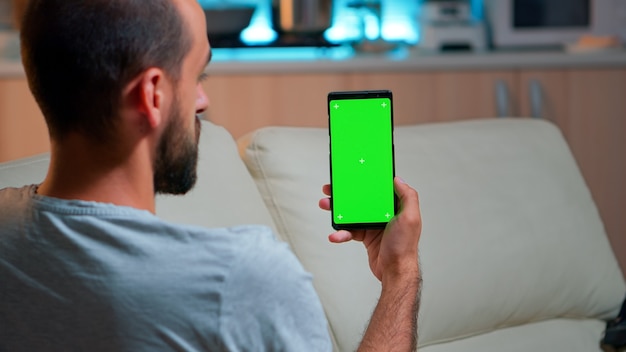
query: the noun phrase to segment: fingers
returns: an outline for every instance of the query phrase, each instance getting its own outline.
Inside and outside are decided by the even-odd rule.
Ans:
[[[421,229],[421,218],[419,206],[419,200],[418,193],[410,186],[399,177],[394,177],[394,188],[400,202],[400,211],[398,215],[402,215],[402,223],[407,227]],[[351,232],[343,230],[329,235],[329,241],[335,243],[342,243],[354,240],[357,241],[364,241],[364,233],[361,231]],[[319,200],[319,207],[324,210],[331,211],[331,199],[327,197]],[[327,184],[322,187],[323,194],[330,196],[331,190],[331,186]]]
[[[417,192],[410,186],[400,177],[394,177],[394,186],[396,193],[400,199],[401,209],[408,207],[407,212],[412,213],[419,212],[419,200]],[[331,205],[330,198],[323,198],[319,200],[319,207],[324,210],[331,210]],[[331,194],[331,187],[328,183],[322,187],[323,194],[330,196]]]
[[[415,241],[415,244],[409,247],[417,247],[417,243],[421,235],[422,223],[419,201],[419,196],[416,190],[415,190],[397,177],[394,182],[396,193],[400,201],[400,210],[397,216],[393,220],[395,223],[395,228],[406,234],[405,240],[410,241]],[[414,236],[407,236],[410,234],[414,234]]]
[[[331,194],[331,188],[330,184],[325,184],[324,186],[323,184],[322,190],[325,195],[330,196]]]
[[[419,214],[419,199],[417,191],[416,191],[399,177],[394,177],[394,184],[396,193],[400,201],[401,212],[405,212],[415,214],[415,213]]]
[[[400,200],[400,210],[407,208],[406,212],[412,214],[419,214],[419,200],[417,192],[412,188],[400,177],[394,177],[394,188]],[[330,198],[321,198],[318,204],[321,209],[327,211],[331,210],[331,203]],[[331,195],[331,184],[324,184],[321,191],[327,196]]]
[[[336,232],[329,235],[329,241],[333,243],[342,243],[351,241],[353,238],[352,234],[350,232],[343,230],[341,230]]]
[[[329,198],[324,198],[319,200],[319,207],[323,210],[327,210],[327,211],[331,209],[331,203]],[[325,195],[330,196],[331,194],[331,189],[330,184],[326,184],[322,186],[322,191]]]
[[[331,208],[331,203],[329,198],[323,198],[319,200],[319,207],[323,210],[327,210],[328,212]]]

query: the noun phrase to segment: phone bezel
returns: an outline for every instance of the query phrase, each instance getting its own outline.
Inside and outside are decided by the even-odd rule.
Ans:
[[[329,144],[329,158],[330,178],[331,182],[333,178],[332,161],[332,155],[331,114],[330,104],[332,100],[355,99],[388,98],[391,102],[390,116],[391,132],[391,143],[392,173],[395,178],[395,153],[394,130],[394,115],[393,110],[394,106],[392,94],[391,90],[363,90],[361,91],[336,91],[328,93],[327,99]],[[336,224],[333,207],[333,192],[331,183],[331,219],[332,227],[336,230],[380,229],[385,228],[389,221],[381,222],[351,223],[346,223]],[[398,205],[397,198],[394,192],[394,217],[398,210]]]

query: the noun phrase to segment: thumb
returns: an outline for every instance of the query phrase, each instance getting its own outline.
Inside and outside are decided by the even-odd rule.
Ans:
[[[407,212],[419,211],[419,198],[416,190],[415,190],[410,186],[400,177],[394,177],[394,186],[395,190],[400,202],[400,211],[404,211],[406,209]]]

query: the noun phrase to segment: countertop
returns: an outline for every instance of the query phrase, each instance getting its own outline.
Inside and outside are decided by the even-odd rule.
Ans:
[[[325,72],[394,71],[488,69],[545,68],[570,68],[626,66],[626,50],[622,49],[601,52],[571,53],[561,50],[505,51],[441,53],[424,52],[416,48],[400,48],[384,53],[359,53],[348,47],[337,48],[281,49],[215,49],[214,60],[209,66],[208,71],[213,74],[256,73],[288,73],[292,72],[305,73]],[[283,59],[288,56],[292,59]],[[291,50],[294,55],[289,55]]]
[[[327,48],[248,48],[228,49],[220,48],[214,49],[212,61],[206,71],[213,75],[228,74],[299,73],[334,72],[356,72],[360,71],[375,72],[395,71],[484,69],[561,68],[609,67],[626,65],[626,50],[619,49],[597,52],[571,53],[564,50],[541,50],[472,52],[442,53],[425,52],[413,47],[402,47],[382,53],[359,52],[348,46]],[[24,72],[14,43],[13,50],[0,50],[0,78],[24,78]]]

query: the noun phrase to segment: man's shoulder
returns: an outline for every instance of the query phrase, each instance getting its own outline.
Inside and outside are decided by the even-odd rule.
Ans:
[[[0,205],[8,204],[8,202],[26,198],[33,187],[36,187],[33,185],[28,185],[20,187],[12,187],[0,188]]]
[[[311,280],[311,276],[303,267],[286,242],[279,240],[269,228],[258,226],[245,226],[230,229],[238,243],[234,246],[236,253],[230,270],[231,274],[227,287],[241,295],[240,286],[263,288],[264,292],[278,291],[297,292],[304,286],[309,287]],[[280,294],[274,293],[277,298]]]
[[[239,255],[246,256],[253,252],[260,250],[265,251],[270,250],[279,243],[275,235],[271,229],[264,225],[242,225],[230,227],[221,227],[212,228],[193,225],[174,223],[155,217],[154,222],[151,226],[158,226],[161,230],[169,236],[175,237],[184,236],[185,240],[189,240],[193,242],[207,242],[232,246]]]
[[[244,242],[243,248],[231,265],[230,270],[223,287],[223,295],[220,320],[220,334],[227,346],[263,346],[271,350],[313,350],[326,351],[331,349],[326,321],[320,301],[313,287],[311,274],[306,271],[286,243],[280,241],[272,235],[268,228],[266,233],[260,234],[246,233],[250,235]]]
[[[207,228],[192,226],[181,226],[187,233],[207,239],[207,245],[224,253],[229,253],[231,280],[236,286],[238,281],[248,282],[256,280],[262,280],[268,282],[268,273],[286,270],[291,272],[300,270],[303,272],[301,265],[286,243],[278,239],[272,229],[263,225],[241,225],[233,227],[217,228]]]
[[[4,222],[13,219],[22,214],[25,207],[27,207],[31,190],[35,186],[29,185],[31,186],[24,186],[19,188],[9,187],[0,189],[0,222]]]

